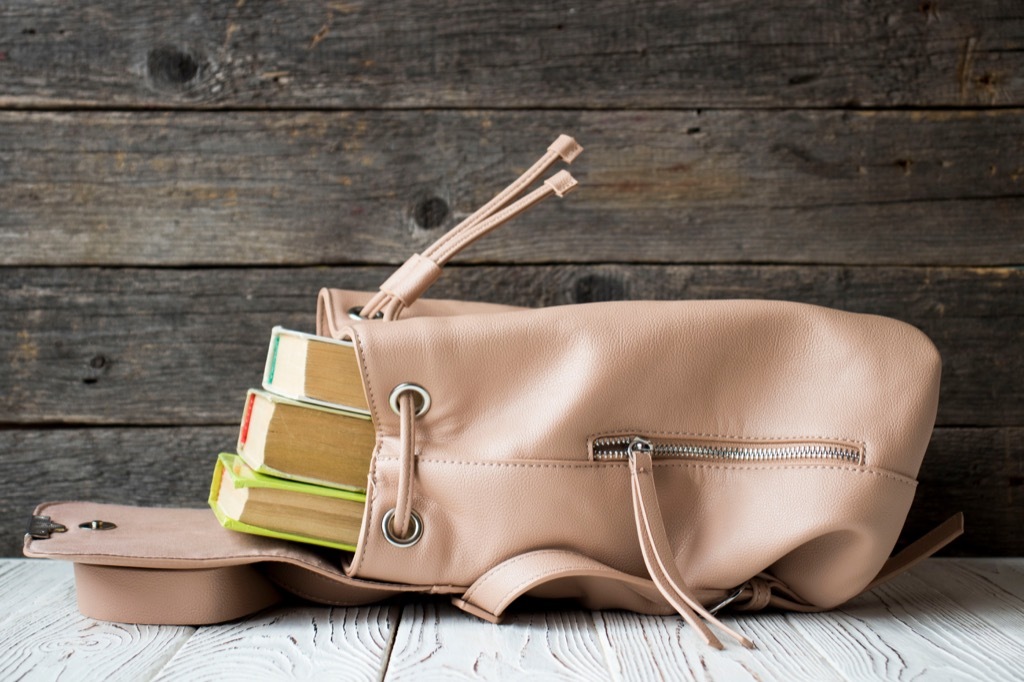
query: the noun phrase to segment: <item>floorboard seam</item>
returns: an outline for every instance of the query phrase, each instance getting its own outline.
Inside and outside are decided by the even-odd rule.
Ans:
[[[393,649],[397,636],[403,613],[405,609],[397,605],[391,605],[391,611],[394,615],[394,623],[389,632],[389,637],[382,656],[382,663],[377,682],[384,682],[389,668]]]
[[[180,643],[163,662],[161,666],[155,670],[149,679],[154,680],[158,679],[162,673],[176,657],[181,651],[201,629],[201,625],[196,627],[194,627],[189,637],[182,639]]]

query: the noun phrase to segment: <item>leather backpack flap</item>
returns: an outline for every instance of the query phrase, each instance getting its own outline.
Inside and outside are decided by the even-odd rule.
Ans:
[[[878,572],[893,548],[913,498],[917,473],[935,420],[940,360],[931,342],[915,328],[891,319],[774,301],[596,303],[507,313],[351,325],[346,332],[355,343],[378,437],[362,534],[348,574],[369,579],[422,585],[468,585],[501,563],[541,550],[566,550],[626,575],[647,576],[626,458],[601,456],[594,443],[641,437],[684,454],[654,459],[654,487],[676,567],[695,590],[719,594],[765,572],[784,583],[802,603],[813,608],[835,606],[860,592]],[[415,421],[414,459],[404,463],[400,420],[390,407],[392,389],[408,382],[422,387],[431,397],[430,410]],[[397,546],[386,539],[384,516],[398,507],[404,468],[413,510],[422,521],[422,537],[411,546]],[[580,595],[587,587],[568,581],[563,591]]]
[[[271,538],[230,531],[221,527],[209,509],[151,508],[83,502],[58,502],[39,505],[33,518],[45,520],[50,532],[25,536],[24,555],[74,562],[79,609],[86,616],[119,622],[197,625],[235,619],[274,604],[291,594],[322,603],[348,605],[370,603],[410,589],[402,586],[362,581],[344,575],[341,567],[346,553]]]

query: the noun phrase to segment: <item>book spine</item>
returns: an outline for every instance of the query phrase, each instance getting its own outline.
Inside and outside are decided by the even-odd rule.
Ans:
[[[242,446],[246,443],[252,414],[253,406],[256,398],[256,394],[250,393],[247,400],[243,416],[239,440],[239,445]]]
[[[279,346],[280,344],[280,334],[275,333],[273,337],[267,371],[266,374],[266,380],[268,385],[273,383]]]

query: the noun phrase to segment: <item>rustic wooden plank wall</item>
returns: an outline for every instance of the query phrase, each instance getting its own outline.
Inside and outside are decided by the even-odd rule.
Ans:
[[[416,2],[58,2],[11,0],[0,6],[0,536],[0,555],[17,555],[26,515],[37,501],[67,497],[201,506],[215,452],[232,447],[245,389],[258,382],[269,329],[275,324],[311,329],[314,292],[322,285],[372,289],[399,263],[491,197],[563,131],[575,135],[588,150],[573,168],[582,188],[567,201],[545,204],[469,249],[431,293],[531,305],[628,298],[784,298],[897,317],[926,330],[943,352],[944,372],[938,423],[906,534],[914,535],[962,508],[969,533],[948,551],[968,555],[1020,555],[1024,544],[1024,225],[1024,8],[1018,0],[930,1],[645,3],[603,0],[588,3]]]

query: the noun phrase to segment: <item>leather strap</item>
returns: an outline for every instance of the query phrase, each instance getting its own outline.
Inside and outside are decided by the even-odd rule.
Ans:
[[[814,612],[822,609],[805,602],[782,582],[766,573],[756,576],[735,590],[691,590],[686,587],[674,562],[662,557],[673,557],[664,528],[653,484],[653,468],[649,455],[639,454],[632,475],[636,520],[645,562],[652,576],[651,580],[625,573],[573,551],[556,549],[540,550],[513,557],[499,564],[480,577],[463,595],[452,599],[453,604],[464,611],[491,622],[500,622],[507,608],[517,599],[528,593],[538,594],[543,588],[568,579],[593,579],[602,582],[601,590],[588,590],[591,594],[614,589],[631,591],[639,601],[631,609],[645,613],[666,613],[676,610],[687,622],[698,621],[695,626],[702,635],[710,634],[710,644],[721,649],[721,644],[697,614],[720,624],[712,615],[725,605],[736,611],[755,611],[770,607],[802,612]],[[963,533],[963,513],[958,513],[889,559],[877,575],[858,595],[871,590],[903,573],[944,547]],[[749,640],[740,636],[738,640],[746,646]],[[550,596],[566,596],[556,590]],[[621,607],[621,593],[615,603]],[[587,604],[592,609],[601,605]],[[693,607],[695,601],[701,610]]]
[[[495,566],[483,575],[460,597],[453,597],[452,603],[459,608],[480,618],[497,623],[503,619],[508,607],[524,595],[577,598],[589,608],[597,610],[610,607],[623,608],[623,594],[630,591],[635,598],[629,608],[637,612],[664,615],[675,612],[651,579],[628,574],[574,551],[559,549],[544,549],[515,556]],[[735,611],[755,611],[770,607],[799,611],[816,611],[821,609],[804,603],[781,582],[763,573],[734,590],[714,589],[696,589],[692,592],[711,614],[726,606]],[[582,595],[578,585],[572,586],[569,580],[589,579],[600,584],[601,588]],[[607,605],[592,596],[603,595],[608,598]],[[565,589],[561,589],[559,582],[565,583]]]
[[[906,547],[897,554],[889,558],[876,576],[862,592],[867,592],[893,579],[939,551],[959,536],[964,533],[964,516],[962,512],[958,512],[928,533]]]
[[[495,221],[504,207],[536,180],[559,159],[570,165],[584,150],[572,137],[562,134],[549,146],[546,152],[535,164],[504,190],[425,250],[424,256],[442,265],[465,246],[508,219],[511,215]],[[573,187],[555,183],[552,189],[561,197]],[[567,178],[574,185],[571,176],[559,174],[555,177]]]
[[[586,597],[590,608],[598,609],[608,606],[596,600],[595,595],[602,595],[612,604],[622,608],[624,593],[635,611],[648,613],[665,614],[673,612],[651,580],[625,573],[575,551],[560,549],[543,549],[515,556],[495,566],[477,579],[463,595],[452,599],[453,605],[478,617],[495,623],[501,620],[507,607],[520,597],[532,591],[536,593],[541,587],[546,587],[546,595],[554,597]],[[570,586],[570,579],[584,579],[601,584],[601,590],[586,590],[586,595],[580,594],[579,585]],[[706,591],[700,596],[710,601],[723,599],[727,593],[720,591]],[[566,589],[561,591],[557,584],[561,581]]]
[[[316,335],[339,339],[346,337],[345,330],[354,322],[349,315],[349,310],[362,309],[375,293],[369,292],[324,288],[318,292],[316,322]],[[432,317],[471,314],[484,314],[522,310],[518,307],[499,304],[467,301],[421,298],[404,311],[404,317],[417,316]]]

